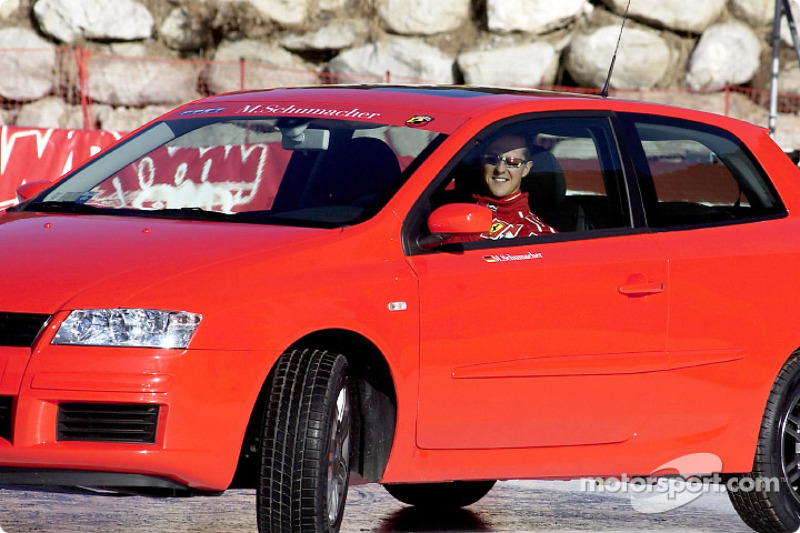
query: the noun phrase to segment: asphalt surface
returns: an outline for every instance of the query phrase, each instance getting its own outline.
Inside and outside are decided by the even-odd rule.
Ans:
[[[586,532],[752,532],[739,519],[724,492],[707,488],[688,494],[693,501],[682,506],[681,494],[662,494],[638,496],[618,486],[602,487],[579,481],[511,481],[500,483],[481,501],[463,510],[423,515],[397,502],[378,485],[362,485],[351,487],[341,533],[386,532]],[[231,490],[220,496],[158,499],[135,496],[107,496],[0,489],[0,531],[7,533],[47,532],[60,533],[212,533],[253,533],[257,531],[255,519],[255,492],[245,490]]]

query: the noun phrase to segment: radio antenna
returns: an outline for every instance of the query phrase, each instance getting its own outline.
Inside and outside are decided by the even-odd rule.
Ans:
[[[613,71],[619,48],[624,27],[628,17],[628,13],[630,6],[631,0],[628,0],[625,12],[624,13],[619,35],[609,69],[607,77],[605,81],[604,86],[600,94],[604,98],[608,96],[610,81]]]

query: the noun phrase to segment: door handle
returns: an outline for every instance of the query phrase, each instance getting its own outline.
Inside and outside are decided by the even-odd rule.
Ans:
[[[659,281],[651,281],[643,274],[638,273],[634,274],[631,274],[624,283],[618,289],[621,294],[633,297],[640,296],[644,296],[661,293],[664,289],[664,284]]]

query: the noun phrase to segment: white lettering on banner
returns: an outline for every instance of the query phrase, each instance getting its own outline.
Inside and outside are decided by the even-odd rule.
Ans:
[[[19,186],[29,181],[44,179],[54,180],[122,137],[122,133],[96,130],[75,130],[24,128],[12,126],[0,126],[0,209],[8,207],[16,203],[15,192]]]
[[[310,108],[299,107],[294,104],[290,104],[287,106],[280,106],[276,104],[258,104],[252,105],[248,104],[239,110],[239,113],[246,114],[286,114],[344,118],[357,119],[375,119],[382,114],[378,112],[374,112],[364,111],[357,108],[350,109]]]
[[[37,129],[17,131],[11,134],[9,139],[9,128],[2,126],[0,134],[0,175],[4,174],[7,164],[10,159],[15,143],[20,139],[33,136],[36,140],[36,146],[37,156],[40,160],[47,146],[53,132],[53,128],[45,130]]]
[[[91,199],[92,204],[113,207],[133,207],[139,209],[153,209],[194,207],[231,213],[236,207],[251,203],[256,196],[265,173],[268,151],[268,146],[263,143],[247,146],[181,147],[166,147],[159,157],[159,152],[153,153],[115,175],[107,186],[101,188],[99,194]],[[219,178],[238,176],[246,179],[239,181]],[[269,200],[263,199],[265,206],[271,204]]]

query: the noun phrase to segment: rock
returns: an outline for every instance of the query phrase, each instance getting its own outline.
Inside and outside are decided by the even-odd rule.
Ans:
[[[148,106],[144,108],[134,108],[101,106],[97,111],[97,120],[100,128],[109,131],[114,131],[129,132],[133,130],[171,110],[173,106]]]
[[[185,7],[177,7],[170,12],[161,25],[159,29],[159,34],[166,45],[173,49],[181,51],[203,49],[207,44],[208,33],[209,29],[203,20],[193,15],[191,11]]]
[[[800,66],[798,66],[798,62],[796,60],[785,64],[781,64],[781,68],[778,77],[779,93],[786,93],[795,95],[800,93]]]
[[[346,4],[346,0],[318,0],[318,6],[319,10],[324,11],[338,11],[344,8]]]
[[[668,45],[663,39],[653,32],[631,28],[626,28],[623,33],[615,66],[609,87],[617,89],[647,89],[655,87],[666,74],[672,59],[672,54]],[[584,86],[600,88],[604,85],[619,36],[619,26],[609,25],[592,32],[575,36],[566,54],[566,69],[576,82]]]
[[[793,47],[793,40],[785,13],[781,20],[780,35],[782,40],[788,47]],[[796,27],[798,28],[798,34],[800,37],[800,0],[789,0],[789,3]]]
[[[687,85],[692,89],[709,88],[720,88],[727,84],[742,84],[751,80],[759,69],[760,64],[761,44],[758,38],[750,28],[737,22],[715,24],[705,31],[690,58],[686,80]]]
[[[54,46],[40,37],[32,30],[22,28],[13,27],[0,30],[0,65],[2,65],[2,75],[0,75],[0,97],[11,100],[19,100],[23,101],[39,99],[50,93],[54,87],[54,73],[56,62],[56,50]]]
[[[319,79],[316,67],[282,48],[251,40],[223,41],[217,49],[208,77],[209,89],[214,93],[234,91],[242,88],[241,66],[240,60],[245,59],[244,88],[263,88],[281,86],[317,84]]]
[[[16,121],[17,126],[46,128],[79,129],[85,128],[81,107],[67,105],[61,98],[49,97],[21,106]]]
[[[656,27],[662,27],[678,31],[684,31],[699,34],[719,19],[725,8],[727,0],[635,0],[630,3],[629,15],[633,18],[643,21]],[[628,0],[603,0],[616,14],[623,14],[628,4]]]
[[[439,49],[414,39],[395,37],[345,51],[333,58],[329,63],[329,71],[337,76],[341,82],[382,82],[386,80],[386,73],[389,72],[391,81],[400,82],[406,81],[415,82],[454,83],[453,70],[454,60]]]
[[[774,18],[775,0],[730,0],[730,6],[733,14],[742,19],[750,25],[757,28],[771,24]]]
[[[467,84],[472,85],[515,86],[536,86],[553,83],[558,65],[558,56],[554,47],[548,43],[536,42],[527,45],[482,51],[465,52],[458,56],[457,62]]]
[[[378,5],[378,12],[383,23],[389,31],[405,35],[430,35],[458,30],[470,17],[470,0],[382,0]]]
[[[124,105],[137,106],[155,104],[177,104],[196,99],[199,95],[196,88],[200,71],[203,67],[201,63],[148,58],[143,53],[137,56],[127,57],[116,55],[91,55],[88,67],[91,73],[89,77],[89,94],[94,101],[115,105]]]
[[[796,150],[800,145],[800,117],[796,115],[780,113],[776,119],[776,130],[774,140],[786,151]]]
[[[3,109],[5,108],[0,107],[0,125],[13,125],[15,122],[15,115],[9,110]]]
[[[281,45],[285,48],[292,51],[315,51],[340,50],[354,46],[367,38],[369,30],[365,23],[360,19],[335,19],[316,31],[302,34],[290,34],[281,39]]]
[[[64,43],[73,43],[83,38],[105,41],[129,41],[149,38],[153,34],[154,20],[149,11],[141,4],[133,0],[36,0],[33,6],[33,11],[39,25],[43,32]]]
[[[219,4],[227,3],[251,5],[260,16],[269,21],[272,21],[282,26],[290,28],[295,28],[303,26],[309,17],[310,11],[310,0],[217,0]]]
[[[20,0],[0,0],[0,20],[6,19],[16,12],[20,7]]]
[[[488,26],[491,31],[502,33],[508,33],[516,31],[535,33],[544,33],[564,26],[581,16],[591,14],[593,7],[587,0],[487,0],[487,12]]]

